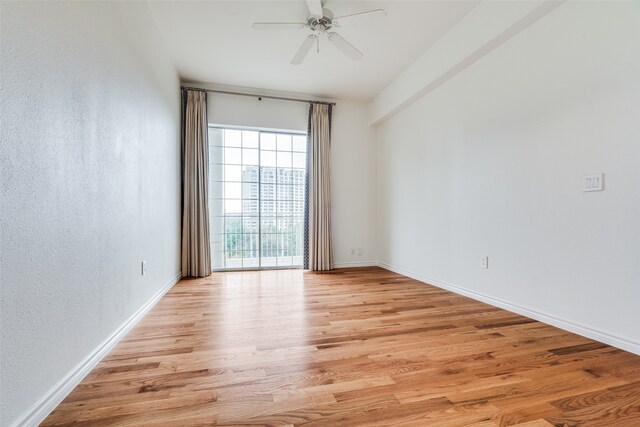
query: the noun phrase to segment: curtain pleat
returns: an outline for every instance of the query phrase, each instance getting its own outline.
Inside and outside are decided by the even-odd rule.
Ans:
[[[306,158],[305,185],[304,227],[303,228],[303,269],[309,269],[309,172],[311,168],[309,154]],[[309,104],[309,107],[307,133],[307,153],[311,153],[311,123],[313,111],[313,104]]]
[[[305,203],[306,207],[305,224],[305,268],[314,271],[323,271],[333,269],[333,254],[331,224],[330,164],[330,148],[331,106],[324,104],[312,104],[310,110],[310,125],[308,141],[307,196]]]
[[[186,90],[183,99],[182,176],[183,191],[182,216],[182,275],[186,277],[190,276],[201,277],[208,276],[211,272],[210,237],[208,203],[208,137],[207,114],[207,96],[205,92]]]

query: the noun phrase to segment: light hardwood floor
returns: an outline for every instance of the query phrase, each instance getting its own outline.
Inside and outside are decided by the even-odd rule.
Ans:
[[[595,425],[610,426],[640,426],[640,357],[509,312],[422,283],[378,268],[338,270],[328,274],[304,273],[298,270],[214,274],[210,278],[180,281],[115,349],[102,361],[42,424],[46,426],[62,425],[183,426],[206,425],[323,426],[494,426],[498,425],[555,426]]]

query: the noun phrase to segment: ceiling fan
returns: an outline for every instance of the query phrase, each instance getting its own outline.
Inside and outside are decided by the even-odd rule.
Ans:
[[[360,51],[340,35],[332,30],[335,28],[340,28],[342,23],[354,18],[367,14],[379,14],[386,15],[385,9],[378,9],[360,12],[342,16],[336,17],[330,9],[324,8],[320,0],[306,0],[307,5],[311,14],[305,22],[256,22],[251,25],[254,30],[294,30],[309,29],[311,32],[304,40],[292,59],[290,64],[297,65],[302,63],[308,53],[315,43],[318,53],[321,36],[326,36],[328,40],[348,57],[353,60],[359,60],[363,55]]]

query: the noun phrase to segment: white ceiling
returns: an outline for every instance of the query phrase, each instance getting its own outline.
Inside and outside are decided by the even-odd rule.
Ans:
[[[275,1],[162,1],[150,0],[151,7],[169,50],[183,80],[301,93],[331,98],[367,100],[373,97],[459,21],[476,5],[478,1],[428,1],[424,0],[396,1],[328,0],[325,5],[337,16],[383,7],[388,16],[370,16],[349,22],[337,31],[365,54],[360,61],[355,62],[346,57],[325,39],[321,39],[319,55],[313,49],[301,66],[290,65],[290,60],[309,31],[305,29],[289,31],[253,31],[251,24],[257,21],[297,22],[305,21],[309,14],[305,0]]]

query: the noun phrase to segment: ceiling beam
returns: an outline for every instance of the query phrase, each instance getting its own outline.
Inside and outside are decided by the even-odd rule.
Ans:
[[[539,0],[535,1],[497,2],[481,2],[449,32],[379,93],[369,104],[369,121],[372,126],[379,125],[443,84],[560,6],[566,0]]]

